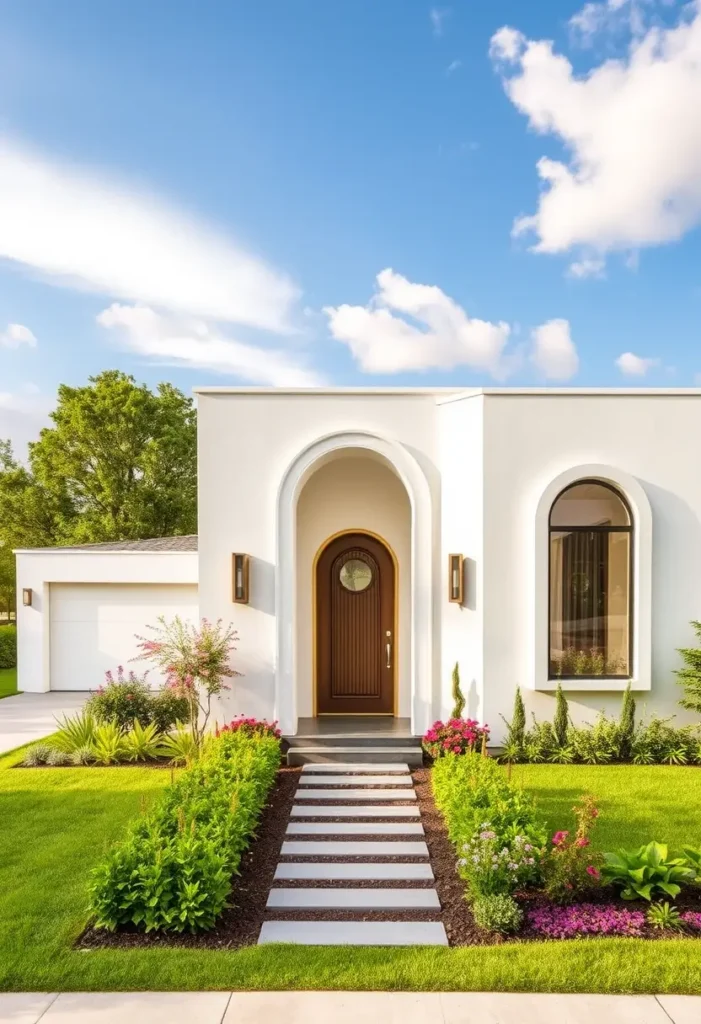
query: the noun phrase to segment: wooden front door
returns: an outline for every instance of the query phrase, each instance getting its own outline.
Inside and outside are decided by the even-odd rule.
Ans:
[[[383,542],[363,533],[341,535],[330,542],[318,558],[316,573],[317,615],[317,713],[322,714],[394,714],[394,702],[396,638],[394,634],[395,614],[395,571],[393,559]]]

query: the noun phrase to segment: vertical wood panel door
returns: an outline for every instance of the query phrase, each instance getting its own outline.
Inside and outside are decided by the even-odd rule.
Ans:
[[[316,570],[317,616],[317,713],[322,714],[394,714],[395,658],[395,571],[393,559],[383,542],[363,533],[341,535],[330,542],[319,557]]]

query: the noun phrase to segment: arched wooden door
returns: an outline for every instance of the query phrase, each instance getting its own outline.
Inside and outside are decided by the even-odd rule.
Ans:
[[[373,536],[360,532],[342,535],[330,541],[319,557],[316,568],[317,714],[394,714],[396,648],[395,625],[395,568],[393,558],[385,545]]]

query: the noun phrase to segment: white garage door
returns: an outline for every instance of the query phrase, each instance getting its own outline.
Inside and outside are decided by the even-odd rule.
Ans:
[[[146,585],[108,584],[52,584],[50,592],[50,689],[55,690],[93,690],[103,684],[106,670],[116,671],[118,665],[141,674],[150,666],[144,662],[130,662],[138,653],[136,635],[151,636],[147,626],[155,624],[161,614],[168,620],[176,615],[195,623],[199,620],[197,586],[173,584]],[[150,669],[148,679],[152,686],[162,685],[162,678],[155,669]]]

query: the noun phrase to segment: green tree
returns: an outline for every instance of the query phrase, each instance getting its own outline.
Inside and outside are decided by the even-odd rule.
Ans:
[[[452,674],[452,695],[454,704],[451,717],[457,719],[461,718],[465,707],[465,699],[461,689],[459,670],[459,665],[456,661]]]
[[[636,703],[631,691],[631,685],[628,681],[624,694],[619,724],[619,754],[622,760],[628,760],[631,756],[632,746],[635,734],[635,725]]]
[[[680,684],[684,686],[685,694],[679,703],[685,708],[701,714],[701,647],[678,650],[686,667],[675,672],[679,679]],[[698,641],[701,641],[701,622],[695,620],[691,622]]]
[[[514,707],[511,721],[508,726],[509,730],[509,740],[515,744],[520,748],[523,748],[525,740],[526,714],[524,703],[520,687],[517,687],[514,698]]]
[[[569,721],[568,704],[560,683],[558,682],[556,694],[556,706],[555,715],[553,723],[553,729],[557,745],[560,747],[566,746],[567,740],[567,733]]]

